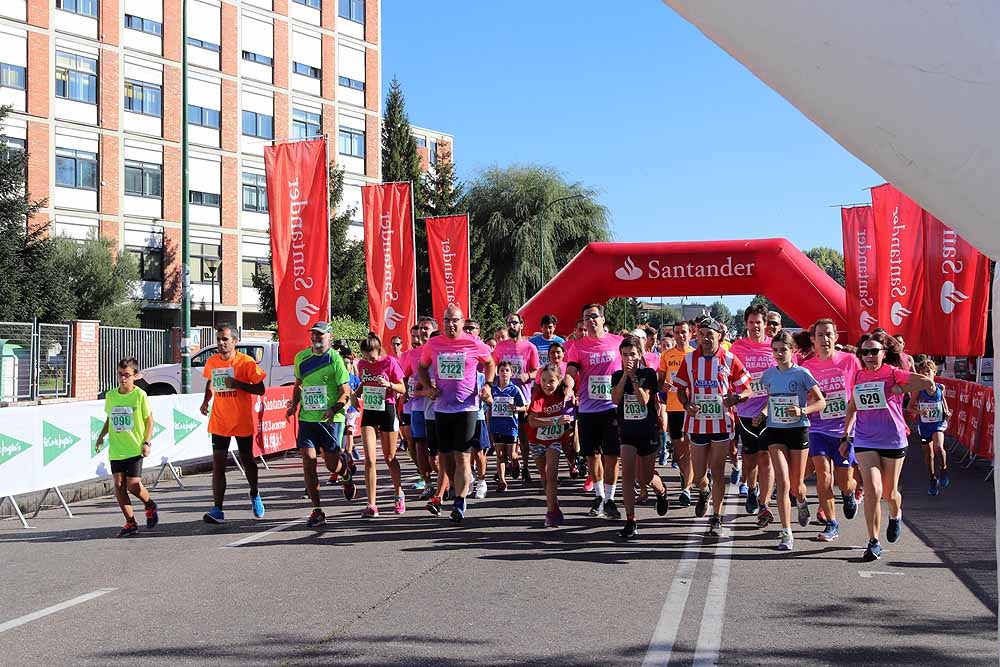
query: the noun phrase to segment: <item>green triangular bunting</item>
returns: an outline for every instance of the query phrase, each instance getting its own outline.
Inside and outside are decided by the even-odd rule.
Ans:
[[[0,434],[0,464],[6,463],[10,459],[19,454],[30,449],[31,444],[2,434]]]
[[[151,440],[155,440],[158,436],[166,430],[164,426],[160,425],[159,423],[154,420],[154,425],[153,434]]]
[[[73,434],[63,430],[46,421],[42,421],[43,465],[47,465],[67,451],[81,440],[79,437]]]
[[[189,417],[175,408],[173,409],[174,426],[174,438],[175,444],[178,444],[200,426],[200,422],[196,419]]]
[[[103,427],[105,422],[104,420],[91,417],[90,422],[90,452],[92,458],[97,456],[98,454],[95,450],[96,441]],[[107,443],[105,443],[105,448],[107,447]]]

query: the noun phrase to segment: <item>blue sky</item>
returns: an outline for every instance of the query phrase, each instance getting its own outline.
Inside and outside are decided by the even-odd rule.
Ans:
[[[867,188],[884,180],[836,143],[727,54],[658,0],[508,2],[383,0],[383,81],[385,89],[395,74],[402,83],[411,123],[455,134],[455,160],[460,177],[468,179],[487,166],[537,162],[558,168],[566,178],[596,188],[610,212],[616,241],[706,240],[785,236],[804,250],[821,244],[841,249],[839,204],[868,201]],[[746,299],[726,300],[732,306]]]

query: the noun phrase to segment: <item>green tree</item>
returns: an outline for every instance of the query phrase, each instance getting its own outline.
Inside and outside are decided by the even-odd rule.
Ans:
[[[843,254],[838,250],[828,247],[821,247],[811,248],[805,252],[806,256],[819,266],[821,269],[842,286],[846,286],[844,259]]]
[[[547,281],[591,241],[607,241],[611,236],[608,210],[597,202],[597,192],[579,183],[568,183],[556,169],[542,166],[528,165],[503,168],[493,167],[481,172],[467,187],[464,207],[470,214],[470,223],[481,236],[486,256],[493,272],[494,301],[502,313],[516,310],[540,289],[539,250],[541,245],[542,271]],[[581,198],[550,204],[557,199],[575,195]]]
[[[665,325],[671,325],[684,319],[681,311],[674,307],[668,305],[651,312],[647,319],[647,323],[659,330]]]
[[[770,311],[771,310],[779,313],[782,318],[782,327],[799,327],[799,325],[786,313],[772,302],[764,295],[757,295],[751,300],[750,305],[761,304]]]
[[[92,238],[81,242],[63,237],[54,240],[53,249],[56,269],[75,297],[74,318],[99,320],[106,325],[129,327],[139,326],[140,301],[131,297],[139,278],[138,265],[133,256],[127,253],[118,254],[115,242],[105,237]]]
[[[730,329],[732,329],[734,325],[734,318],[729,308],[721,301],[716,301],[709,306],[709,313],[711,317],[724,324]]]

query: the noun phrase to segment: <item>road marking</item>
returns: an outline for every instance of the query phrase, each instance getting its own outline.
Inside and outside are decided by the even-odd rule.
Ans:
[[[709,582],[703,614],[693,658],[692,667],[705,667],[717,665],[721,646],[730,571],[733,536],[731,529],[725,529],[724,536],[726,541],[718,545],[713,563],[712,574]],[[738,501],[738,497],[730,497],[722,508],[723,516],[736,517],[736,506],[734,501]]]
[[[10,630],[30,622],[58,612],[63,610],[99,597],[118,589],[116,588],[104,588],[77,597],[72,599],[0,624],[0,633]]]
[[[264,531],[247,536],[220,548],[238,547],[253,542],[266,536],[272,534],[285,530],[295,525],[304,523],[301,519],[296,519],[274,527]]]
[[[859,570],[858,572],[861,578],[871,578],[875,575],[904,576],[904,573],[900,572],[878,571],[863,571]]]

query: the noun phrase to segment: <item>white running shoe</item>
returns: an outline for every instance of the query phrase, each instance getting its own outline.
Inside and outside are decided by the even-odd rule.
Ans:
[[[487,484],[485,480],[479,480],[475,483],[474,498],[478,499],[482,499],[486,498],[487,492]]]

